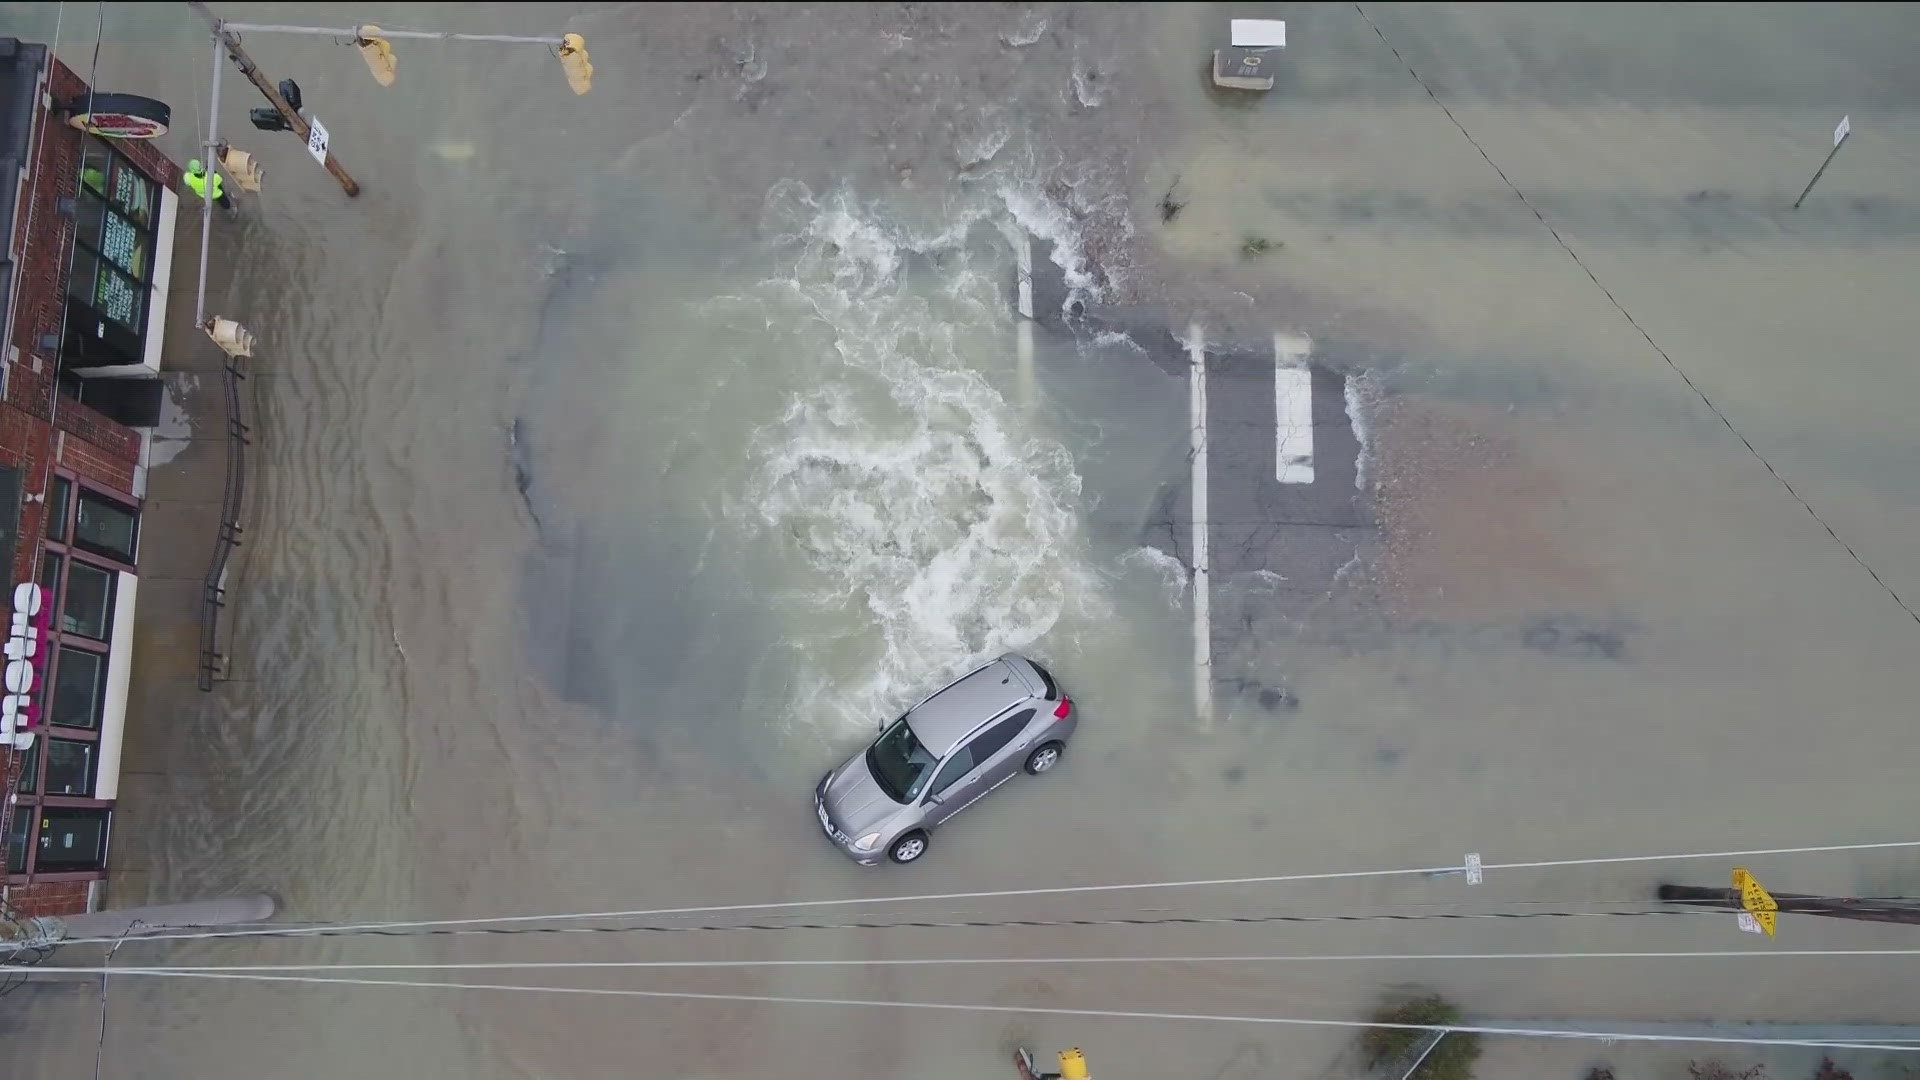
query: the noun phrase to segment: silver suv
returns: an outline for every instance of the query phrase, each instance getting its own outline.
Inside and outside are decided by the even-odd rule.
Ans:
[[[920,702],[885,729],[871,746],[822,778],[813,796],[821,827],[840,850],[863,865],[876,865],[883,854],[896,863],[912,863],[926,852],[931,830],[1020,772],[1038,775],[1053,769],[1078,722],[1073,704],[1045,668],[1010,652],[970,672]]]

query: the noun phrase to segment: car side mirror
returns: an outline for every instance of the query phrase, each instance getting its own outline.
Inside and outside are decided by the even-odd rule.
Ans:
[[[929,794],[926,800],[927,805],[940,805],[944,803],[944,795],[940,793]]]

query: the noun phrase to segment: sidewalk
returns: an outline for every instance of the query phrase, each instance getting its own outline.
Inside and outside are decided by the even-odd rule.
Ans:
[[[197,689],[202,594],[220,523],[228,458],[227,406],[223,380],[224,356],[194,324],[202,217],[196,199],[183,198],[173,264],[173,280],[182,284],[170,293],[162,372],[167,400],[147,454],[141,544],[141,603],[136,613],[126,744],[116,831],[119,840],[109,870],[107,904],[121,906],[149,899],[145,882],[155,856],[142,842],[155,815],[162,815],[207,762],[173,731],[178,720],[213,707],[213,696]],[[209,296],[216,296],[223,243],[232,243],[238,228],[231,214],[215,217],[210,254]]]

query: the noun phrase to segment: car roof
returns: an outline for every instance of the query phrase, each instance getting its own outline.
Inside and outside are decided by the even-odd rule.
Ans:
[[[1004,659],[996,659],[937,692],[910,711],[906,719],[916,738],[933,754],[942,758],[979,725],[1033,695],[1025,681]]]

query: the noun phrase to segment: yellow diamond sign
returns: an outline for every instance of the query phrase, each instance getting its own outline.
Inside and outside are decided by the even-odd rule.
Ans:
[[[1740,893],[1742,906],[1769,937],[1775,936],[1778,903],[1764,887],[1744,868],[1736,867],[1732,873],[1733,888]]]

